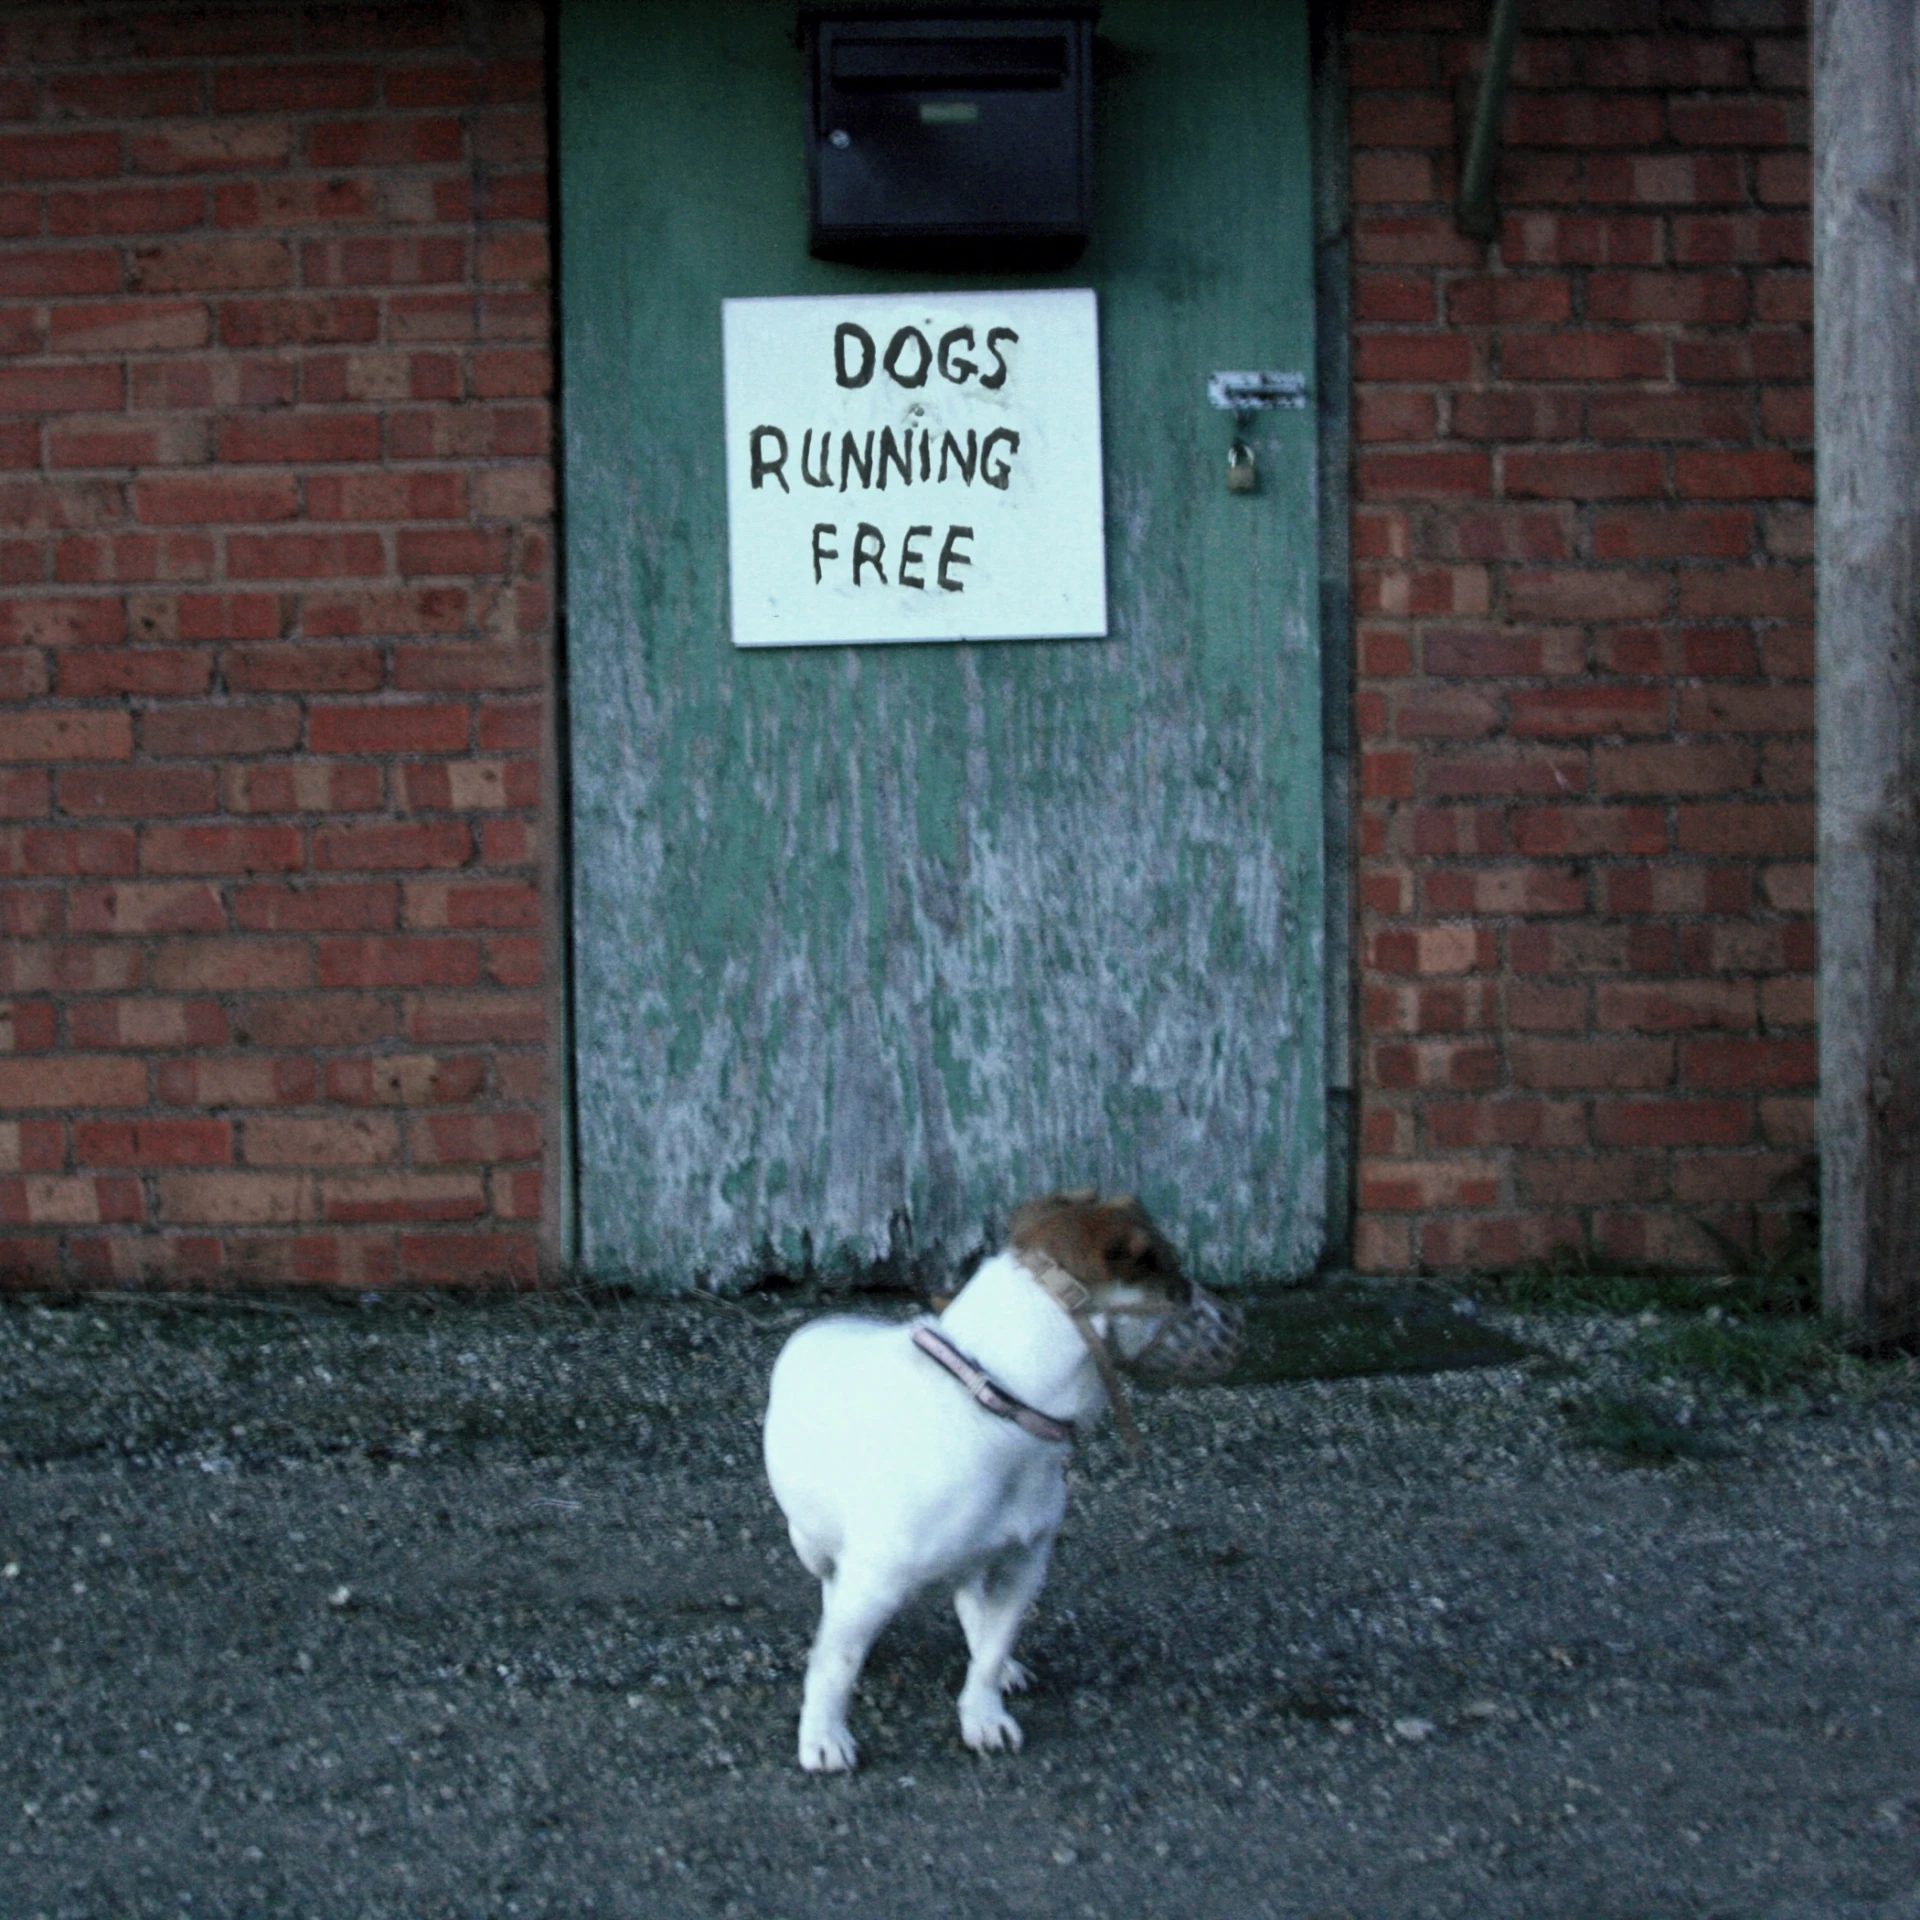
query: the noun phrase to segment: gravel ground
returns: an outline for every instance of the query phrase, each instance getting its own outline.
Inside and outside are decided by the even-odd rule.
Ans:
[[[979,1761],[959,1747],[952,1706],[964,1659],[951,1615],[925,1602],[880,1641],[855,1706],[864,1767],[853,1779],[810,1780],[791,1759],[800,1670],[814,1610],[758,1467],[757,1410],[772,1354],[807,1302],[12,1303],[0,1310],[0,1653],[8,1683],[0,1763],[0,1913],[11,1916],[996,1915],[1585,1920],[1920,1920],[1920,1391],[1911,1368],[1855,1369],[1772,1402],[1662,1373],[1639,1321],[1498,1316],[1531,1356],[1480,1370],[1230,1386],[1141,1397],[1149,1455],[1135,1465],[1106,1437],[1083,1448],[1055,1572],[1021,1649],[1037,1672],[1023,1756]],[[1568,1411],[1617,1390],[1682,1417],[1703,1451],[1659,1467],[1627,1465],[1588,1444]]]

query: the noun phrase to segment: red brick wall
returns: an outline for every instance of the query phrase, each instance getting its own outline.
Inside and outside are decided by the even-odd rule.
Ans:
[[[551,636],[549,325],[541,10],[529,5],[117,5],[0,6],[0,957],[0,1270],[44,1281],[315,1279],[355,1285],[531,1276],[539,1259],[553,924],[541,862],[544,705]]]
[[[1500,233],[1491,247],[1460,237],[1452,220],[1462,107],[1471,97],[1487,19],[1481,0],[1356,0],[1350,44],[1354,199],[1355,505],[1358,713],[1364,753],[1359,852],[1362,1121],[1358,1258],[1365,1268],[1501,1266],[1567,1246],[1694,1264],[1711,1256],[1698,1219],[1740,1236],[1779,1230],[1779,1182],[1810,1149],[1814,1082],[1811,426],[1806,44],[1793,0],[1540,0],[1525,7],[1499,177]]]
[[[530,1278],[553,1241],[549,1048],[557,1036],[547,682],[552,643],[547,252],[540,9],[511,4],[269,6],[0,4],[0,1130],[0,1272],[46,1281]],[[1508,121],[1497,244],[1468,243],[1452,227],[1456,133],[1485,30],[1481,0],[1356,0],[1350,38],[1354,186],[1362,1129],[1358,1256],[1365,1267],[1500,1265],[1569,1243],[1664,1259],[1707,1255],[1694,1221],[1764,1233],[1777,1179],[1809,1149],[1814,1078],[1805,49],[1792,0],[1529,0]]]

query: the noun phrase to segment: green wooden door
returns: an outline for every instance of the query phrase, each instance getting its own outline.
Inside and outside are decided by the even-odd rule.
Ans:
[[[790,0],[567,0],[561,16],[560,155],[579,1263],[587,1274],[673,1288],[773,1268],[841,1271],[887,1260],[937,1274],[984,1244],[1010,1204],[1047,1185],[1093,1183],[1139,1192],[1200,1273],[1224,1281],[1307,1270],[1323,1245],[1326,1158],[1321,754],[1312,412],[1267,412],[1253,423],[1262,490],[1232,495],[1224,483],[1232,421],[1206,402],[1211,371],[1314,366],[1307,38],[1304,0],[1109,0],[1099,28],[1095,242],[1059,275],[950,279],[821,264],[806,256],[802,78]],[[736,652],[728,637],[720,301],[726,297],[942,287],[1090,286],[1100,302],[1110,638]]]

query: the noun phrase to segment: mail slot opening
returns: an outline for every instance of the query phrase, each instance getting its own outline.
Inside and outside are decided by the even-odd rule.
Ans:
[[[1084,250],[1091,228],[1092,42],[1096,5],[1069,5],[1032,15],[1002,7],[842,6],[804,5],[799,30],[807,65],[810,216],[809,247],[817,257],[866,265],[1014,271],[1064,265]]]
[[[1069,72],[1069,51],[1065,34],[967,39],[836,39],[832,46],[831,81],[841,89],[988,90],[1060,88]]]

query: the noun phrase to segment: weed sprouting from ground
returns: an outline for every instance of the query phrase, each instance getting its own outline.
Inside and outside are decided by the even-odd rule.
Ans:
[[[1837,1383],[1859,1369],[1838,1329],[1820,1315],[1798,1272],[1757,1263],[1746,1272],[1716,1275],[1649,1268],[1621,1270],[1567,1258],[1511,1275],[1496,1283],[1495,1299],[1522,1312],[1635,1315],[1648,1326],[1638,1352],[1649,1369],[1713,1382],[1765,1398]]]
[[[1773,1397],[1794,1388],[1817,1385],[1833,1377],[1846,1364],[1844,1352],[1825,1323],[1813,1318],[1740,1321],[1705,1316],[1659,1330],[1646,1344],[1650,1358],[1673,1371],[1696,1374],[1737,1386],[1757,1396]]]
[[[1746,1312],[1812,1316],[1820,1311],[1819,1216],[1810,1210],[1794,1215],[1781,1239],[1761,1249],[1747,1249],[1704,1219],[1695,1223],[1726,1260],[1736,1296],[1726,1303]]]
[[[1604,1261],[1582,1250],[1561,1249],[1547,1260],[1494,1279],[1488,1285],[1496,1302],[1521,1312],[1634,1314],[1646,1311],[1687,1312],[1726,1302],[1735,1284],[1734,1278]]]
[[[1641,1465],[1668,1465],[1680,1460],[1708,1457],[1722,1453],[1723,1447],[1712,1437],[1678,1421],[1650,1401],[1626,1395],[1600,1395],[1568,1407],[1567,1416],[1579,1441],[1626,1463]]]
[[[1543,1261],[1524,1267],[1492,1283],[1499,1302],[1521,1311],[1638,1314],[1648,1312],[1810,1320],[1820,1312],[1821,1292],[1817,1161],[1810,1158],[1789,1169],[1772,1187],[1772,1200],[1791,1207],[1776,1238],[1749,1247],[1704,1218],[1695,1217],[1693,1225],[1720,1257],[1719,1269],[1701,1272],[1615,1259],[1580,1246],[1563,1246]]]
[[[1749,1247],[1702,1218],[1693,1223],[1722,1258],[1720,1270],[1703,1272],[1612,1260],[1580,1247],[1563,1247],[1548,1259],[1489,1283],[1493,1299],[1521,1312],[1634,1315],[1649,1326],[1638,1353],[1648,1367],[1770,1398],[1810,1388],[1839,1385],[1860,1369],[1840,1330],[1821,1317],[1817,1167],[1811,1162],[1792,1169],[1775,1188],[1775,1199],[1799,1203],[1777,1236],[1763,1246]],[[1610,1431],[1627,1417],[1617,1412],[1600,1421]],[[1636,1430],[1630,1420],[1619,1432],[1630,1437]]]
[[[1516,1311],[1633,1314],[1649,1312],[1695,1314],[1711,1311],[1746,1316],[1809,1317],[1818,1311],[1818,1273],[1809,1278],[1797,1251],[1751,1258],[1720,1272],[1703,1272],[1608,1260],[1582,1250],[1566,1248],[1544,1261],[1490,1281],[1492,1298]]]

